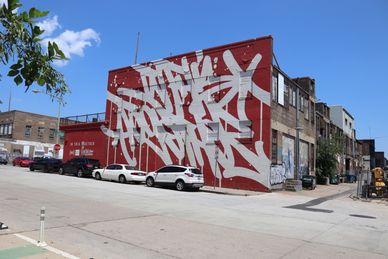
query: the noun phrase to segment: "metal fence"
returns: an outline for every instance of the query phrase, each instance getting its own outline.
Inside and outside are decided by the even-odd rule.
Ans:
[[[383,187],[376,187],[372,182],[372,172],[368,171],[364,171],[357,174],[357,196],[360,197],[368,199],[371,198],[388,198],[388,190],[387,186]]]
[[[62,118],[60,120],[60,125],[71,125],[75,124],[88,123],[104,121],[105,119],[105,112],[101,113],[89,114],[73,116]]]

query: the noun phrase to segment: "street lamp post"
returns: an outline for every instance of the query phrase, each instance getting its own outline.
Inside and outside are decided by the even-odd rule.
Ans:
[[[57,117],[56,134],[56,144],[59,144],[60,140],[59,134],[60,122],[61,105],[63,105],[63,98],[62,96],[60,97],[50,94],[40,90],[34,90],[31,92],[35,93],[39,93],[46,94],[53,98],[55,98],[58,102],[58,112]],[[57,152],[56,156],[58,159],[59,154]]]

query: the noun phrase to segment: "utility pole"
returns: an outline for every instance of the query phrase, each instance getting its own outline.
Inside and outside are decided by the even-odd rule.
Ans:
[[[299,127],[300,108],[299,106],[301,105],[300,100],[300,96],[299,87],[297,87],[296,92],[296,128],[295,126],[296,134],[296,141],[295,145],[296,155],[296,170],[297,180],[299,180],[301,179],[300,170],[300,146],[300,139],[299,132],[301,129],[300,125]]]
[[[140,32],[138,32],[137,37],[136,49],[135,54],[134,64],[137,64],[137,60],[138,54],[139,44]]]

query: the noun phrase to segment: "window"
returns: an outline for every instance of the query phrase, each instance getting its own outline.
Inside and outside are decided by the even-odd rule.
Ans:
[[[4,135],[4,126],[6,125],[0,125],[0,135]]]
[[[279,104],[284,105],[284,79],[283,75],[279,73],[278,76],[278,100],[277,100]]]
[[[105,168],[109,170],[114,170],[116,166],[117,165],[110,165]]]
[[[253,71],[247,71],[245,72],[240,72],[239,89],[239,98],[241,99],[245,98],[250,97],[250,96],[252,92],[252,77]]]
[[[277,164],[277,132],[276,130],[272,130],[272,164]]]
[[[239,124],[239,138],[252,138],[252,122],[250,121],[240,121]]]
[[[296,92],[294,88],[292,90],[292,106],[296,107]]]
[[[349,126],[351,130],[352,128],[352,123],[350,121]]]
[[[300,96],[299,110],[302,112],[304,112],[304,97],[302,96]]]
[[[44,128],[42,127],[38,127],[38,133],[37,131],[38,138],[43,138],[44,134]]]
[[[345,117],[345,125],[349,124],[348,123],[348,121]]]
[[[309,102],[306,98],[306,100],[304,100],[304,104],[305,118],[307,121],[309,118],[309,113],[310,115],[309,106]]]
[[[57,130],[53,129],[49,129],[49,139],[52,140],[53,140],[55,136],[55,131]]]
[[[25,136],[31,136],[32,130],[32,126],[30,125],[26,125],[25,128]]]
[[[213,142],[218,140],[219,136],[219,124],[217,123],[209,123],[207,127],[207,141],[209,142]]]
[[[274,73],[272,76],[272,99],[273,101],[277,101],[278,97],[278,79]]]

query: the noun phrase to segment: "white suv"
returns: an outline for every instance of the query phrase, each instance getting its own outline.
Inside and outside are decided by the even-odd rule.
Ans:
[[[161,185],[168,186],[175,186],[178,191],[181,191],[188,187],[193,188],[191,189],[197,190],[204,185],[204,180],[203,175],[200,170],[194,167],[187,166],[173,165],[167,165],[153,172],[148,173],[146,177],[146,184],[149,188],[155,185],[163,186]]]

